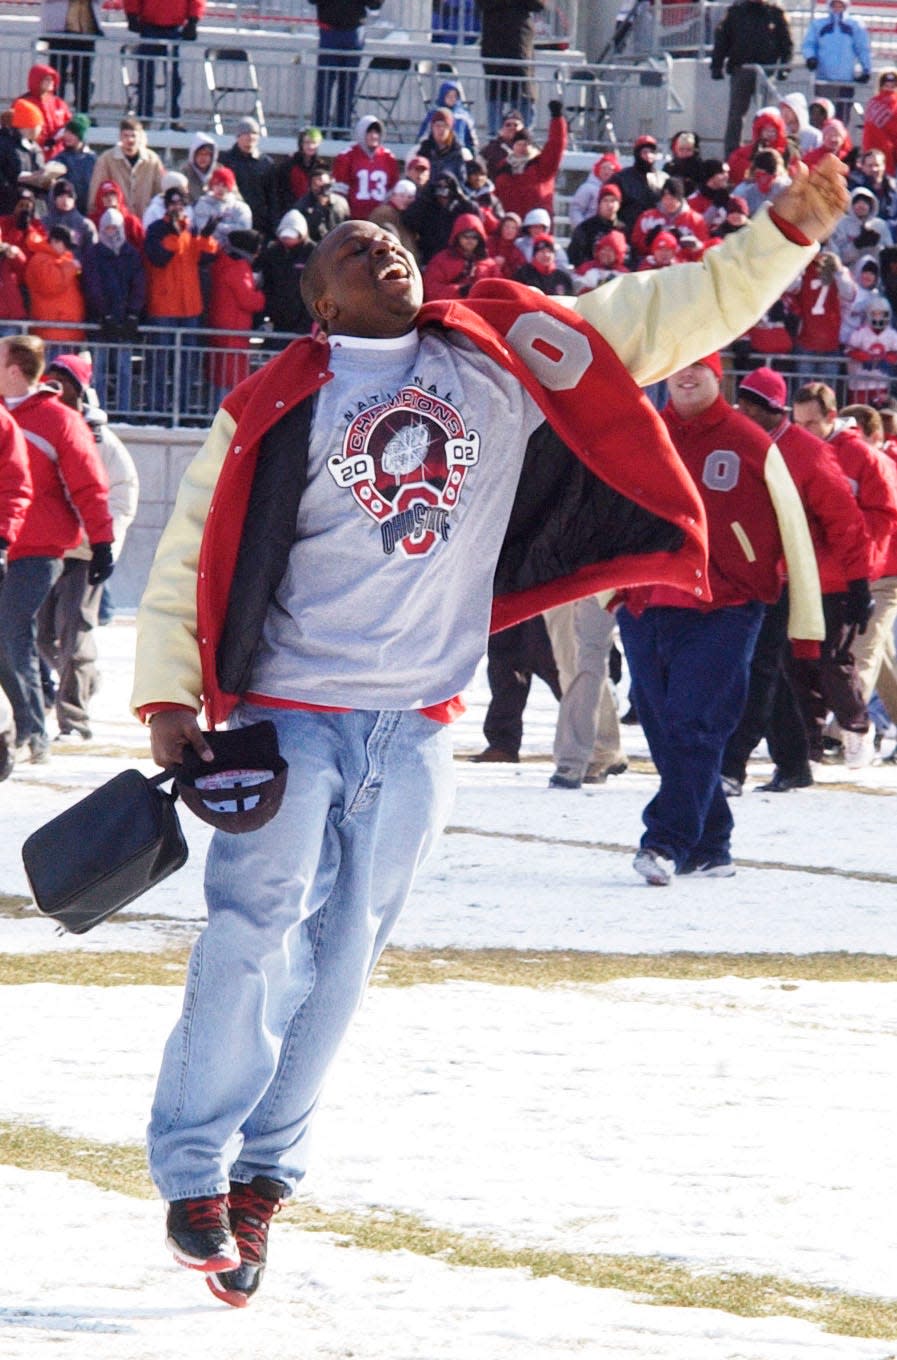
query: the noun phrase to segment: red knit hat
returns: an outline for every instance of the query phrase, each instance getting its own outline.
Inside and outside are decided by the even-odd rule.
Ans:
[[[738,391],[757,398],[761,404],[773,411],[785,411],[787,404],[787,386],[785,380],[781,374],[767,366],[763,366],[754,370],[740,381]]]
[[[77,353],[65,353],[56,356],[47,367],[47,374],[51,374],[54,369],[62,371],[72,379],[78,386],[79,392],[83,395],[90,386],[92,379],[92,364],[90,358]]]
[[[605,183],[599,193],[599,201],[608,196],[616,198],[620,202],[622,202],[622,192],[617,184]]]
[[[217,166],[210,176],[210,185],[214,185],[222,182],[230,192],[236,188],[236,178],[234,173],[228,166]]]
[[[696,361],[694,361],[707,367],[721,380],[722,376],[722,366],[720,357],[718,353],[714,352]]]
[[[652,239],[651,246],[652,251],[662,247],[673,248],[678,248],[679,244],[678,238],[671,232],[661,231]]]

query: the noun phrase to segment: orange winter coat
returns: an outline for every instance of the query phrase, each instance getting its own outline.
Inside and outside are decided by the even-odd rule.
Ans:
[[[199,317],[203,311],[200,277],[200,260],[203,254],[214,254],[219,248],[214,238],[196,235],[186,228],[179,233],[173,231],[163,218],[151,225],[147,233],[145,248],[147,280],[147,317]]]
[[[59,255],[49,242],[39,242],[25,267],[24,280],[29,296],[29,315],[33,320],[83,322],[86,317],[85,303],[80,283],[81,267],[68,249]],[[52,343],[63,341],[83,341],[86,333],[78,326],[54,329],[34,328],[33,333]]]

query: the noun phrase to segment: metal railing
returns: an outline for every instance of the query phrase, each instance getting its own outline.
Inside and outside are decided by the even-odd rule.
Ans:
[[[54,333],[72,333],[72,323],[3,321],[0,317],[0,334],[41,333],[48,363],[58,354],[89,351],[93,367],[92,383],[100,406],[106,411],[111,422],[177,428],[209,425],[226,393],[297,337],[293,334],[262,330],[248,332],[186,326],[182,327],[141,325],[135,339],[109,338],[97,324],[85,323],[78,327],[86,338],[53,340]]]
[[[137,340],[109,340],[96,325],[84,324],[85,340],[53,342],[52,330],[71,330],[71,323],[5,322],[0,318],[0,335],[39,330],[44,337],[48,363],[57,353],[89,350],[93,364],[93,383],[100,404],[112,423],[182,428],[209,426],[226,392],[296,338],[293,334],[260,330],[250,332],[194,328],[141,326]],[[753,351],[746,340],[735,343],[726,353],[724,393],[734,402],[739,381],[760,364],[771,364],[786,380],[789,404],[798,387],[812,380],[822,380],[834,388],[839,406],[863,399],[860,379],[851,379],[849,360],[840,352],[820,355],[800,352],[772,356]],[[891,383],[891,393],[897,393],[897,383]]]
[[[141,44],[110,37],[97,40],[92,66],[91,110],[94,122],[112,129],[125,112],[139,116],[151,134],[159,130],[167,141],[179,139],[173,123],[186,134],[201,129],[226,137],[235,135],[238,122],[249,113],[258,118],[273,139],[295,138],[301,126],[317,121],[316,92],[319,79],[329,73],[337,90],[349,79],[348,112],[339,117],[339,93],[330,104],[332,119],[322,119],[326,137],[347,140],[360,114],[373,112],[383,121],[387,137],[396,147],[412,144],[442,82],[448,77],[461,80],[482,141],[488,139],[487,113],[490,85],[478,53],[462,48],[440,58],[429,48],[390,48],[369,42],[357,73],[348,77],[344,66],[320,60],[315,42],[294,43],[286,54],[283,47],[240,48],[247,56],[235,70],[202,44],[153,42],[153,52],[140,51]],[[614,148],[618,143],[617,128],[627,126],[665,138],[669,113],[682,107],[674,88],[674,65],[669,57],[604,66],[569,60],[563,52],[538,52],[533,64],[501,60],[509,85],[523,82],[534,89],[533,126],[537,138],[547,131],[549,99],[561,98],[570,124],[571,148],[590,151]],[[22,54],[0,47],[0,89],[21,85]],[[52,39],[39,39],[32,57],[56,62]]]

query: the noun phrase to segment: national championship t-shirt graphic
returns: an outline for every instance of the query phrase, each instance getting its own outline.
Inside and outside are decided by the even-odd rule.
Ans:
[[[371,405],[352,418],[345,433],[342,451],[328,459],[328,469],[339,487],[350,490],[360,507],[380,525],[383,551],[387,556],[397,551],[410,557],[428,554],[438,542],[448,539],[451,512],[456,507],[467,472],[479,460],[480,436],[476,431],[467,431],[458,410],[449,401],[419,387],[407,385],[390,398]]]

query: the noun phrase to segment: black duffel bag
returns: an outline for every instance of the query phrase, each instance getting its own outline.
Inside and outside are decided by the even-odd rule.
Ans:
[[[171,768],[149,779],[133,768],[122,772],[34,832],[23,842],[22,857],[37,908],[71,933],[83,934],[186,864],[188,851],[176,811],[175,794],[158,787],[173,778],[177,771]]]

